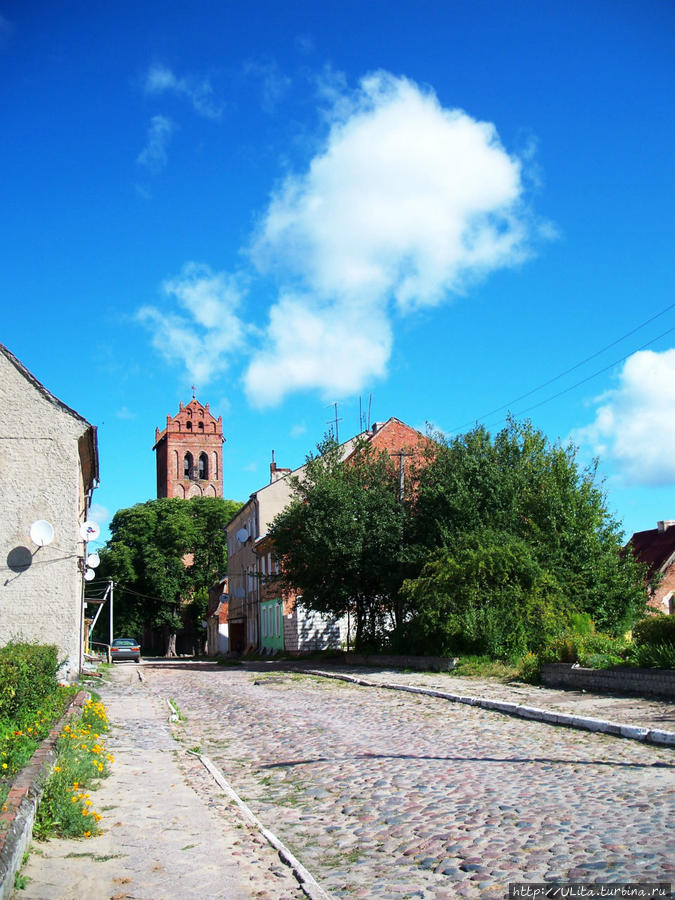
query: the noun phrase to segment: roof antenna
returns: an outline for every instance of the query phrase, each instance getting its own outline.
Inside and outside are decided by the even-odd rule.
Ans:
[[[370,393],[369,396],[368,413],[367,426],[367,430],[370,430],[371,424],[371,415],[372,397],[372,393]]]
[[[193,383],[192,388],[192,398],[193,400],[196,399],[196,387]]]
[[[327,408],[334,406],[335,418],[332,420],[327,420],[327,424],[334,425],[334,437],[335,441],[339,444],[338,426],[339,421],[342,421],[342,418],[338,418],[338,402],[334,401],[333,403],[329,404]]]

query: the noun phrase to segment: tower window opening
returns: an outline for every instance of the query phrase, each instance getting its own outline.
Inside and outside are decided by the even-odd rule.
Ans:
[[[183,472],[184,478],[192,478],[194,466],[193,465],[193,457],[191,453],[187,452],[184,457],[183,466]]]
[[[208,458],[206,454],[202,452],[199,457],[199,479],[208,479]]]
[[[187,421],[186,424],[186,429],[190,431],[191,429],[192,431],[192,423],[191,421]]]

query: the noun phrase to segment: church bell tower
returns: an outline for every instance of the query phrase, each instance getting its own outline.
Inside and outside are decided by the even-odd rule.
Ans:
[[[223,497],[222,456],[222,417],[215,418],[210,412],[208,402],[204,407],[193,394],[192,399],[185,407],[181,401],[178,413],[174,416],[167,415],[166,427],[161,431],[156,428],[155,441],[157,480],[157,498],[174,497],[188,499],[196,496]]]

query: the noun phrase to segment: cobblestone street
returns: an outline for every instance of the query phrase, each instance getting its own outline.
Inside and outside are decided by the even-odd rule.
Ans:
[[[332,896],[396,900],[400,898],[503,897],[509,882],[546,880],[588,882],[672,881],[673,767],[673,751],[603,735],[550,726],[427,697],[359,686],[283,670],[262,672],[185,663],[143,665],[144,687],[176,701],[184,717],[177,734],[187,747],[197,746],[216,763],[236,790],[268,828],[274,830]]]

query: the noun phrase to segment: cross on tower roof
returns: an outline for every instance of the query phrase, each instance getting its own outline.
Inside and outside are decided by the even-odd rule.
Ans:
[[[194,384],[190,387],[192,387],[192,398],[195,399],[196,397],[196,387]]]

